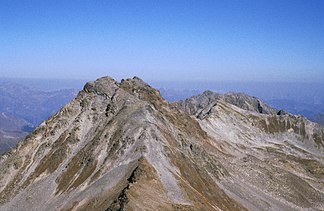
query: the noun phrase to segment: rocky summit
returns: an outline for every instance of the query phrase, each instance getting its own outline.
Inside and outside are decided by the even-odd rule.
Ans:
[[[324,210],[324,127],[309,121],[303,117],[290,114],[270,107],[256,98],[242,94],[232,93],[221,95],[209,91],[186,100],[170,104],[162,98],[159,92],[137,77],[118,82],[107,76],[92,82],[87,83],[77,97],[65,106],[60,111],[44,122],[14,148],[0,157],[0,210],[171,210]]]

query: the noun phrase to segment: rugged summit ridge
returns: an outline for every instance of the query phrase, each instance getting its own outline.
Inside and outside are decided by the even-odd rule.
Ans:
[[[206,165],[200,156],[196,164],[191,155],[193,148],[206,138],[198,123],[189,117],[178,111],[170,108],[167,102],[160,96],[158,91],[152,88],[138,78],[129,79],[118,83],[107,76],[94,82],[87,83],[84,88],[75,99],[50,119],[46,121],[15,149],[1,158],[1,198],[2,208],[9,210],[30,209],[34,210],[55,209],[122,209],[126,208],[139,209],[172,209],[179,208],[192,209],[197,207],[213,209],[216,203],[222,208],[234,208],[242,206],[229,198],[214,182],[205,170],[206,178],[197,172],[195,177],[189,173],[195,165],[198,172],[198,164]],[[217,189],[221,197],[214,195],[207,195],[204,199],[200,197],[201,192],[210,188]],[[200,188],[200,192],[193,187]],[[17,202],[26,201],[22,204]],[[185,122],[178,121],[179,118]]]
[[[234,110],[242,114],[247,115],[246,119],[250,122],[249,125],[255,126],[268,134],[272,134],[288,132],[296,133],[306,139],[308,139],[308,142],[316,145],[316,147],[323,148],[324,133],[323,126],[314,123],[301,116],[289,114],[289,113],[282,110],[278,110],[269,106],[257,98],[241,93],[228,93],[223,95],[209,91],[206,91],[200,95],[192,97],[183,101],[177,102],[176,101],[175,106],[200,120],[207,119],[215,115],[214,113],[218,113],[219,108],[228,107],[232,109],[232,111],[222,111],[220,115],[228,113],[229,116],[235,113]],[[239,123],[239,125],[244,125],[244,123]],[[243,119],[238,117],[236,120]],[[211,118],[214,119],[221,119],[219,118]],[[232,121],[227,122],[231,123]]]
[[[269,106],[260,100],[255,97],[249,96],[243,93],[234,93],[232,92],[224,94],[220,94],[210,91],[206,91],[200,95],[192,97],[182,101],[176,103],[179,108],[185,111],[191,115],[199,116],[200,112],[214,106],[219,102],[225,102],[245,110],[251,111],[263,114],[278,114],[279,110],[276,109]]]
[[[14,149],[0,157],[0,210],[175,210],[242,210],[249,209],[266,210],[315,208],[319,209],[323,207],[324,196],[323,174],[323,128],[306,120],[286,115],[276,115],[277,111],[254,99],[245,100],[241,95],[230,95],[219,101],[216,93],[204,93],[208,99],[193,99],[175,104],[170,104],[162,98],[159,92],[137,77],[118,82],[109,77],[104,77],[92,82],[87,83],[77,97],[40,126]],[[263,107],[256,110],[255,106]],[[276,120],[270,119],[276,116]]]

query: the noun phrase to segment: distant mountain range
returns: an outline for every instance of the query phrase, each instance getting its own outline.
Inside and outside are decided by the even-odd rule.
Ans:
[[[320,113],[320,114],[315,115],[310,119],[313,121],[318,123],[322,125],[324,125],[324,113]]]
[[[24,137],[43,121],[48,118],[56,112],[68,102],[76,96],[78,90],[70,89],[51,91],[42,91],[18,84],[10,82],[2,82],[0,85],[0,146],[0,152],[3,152],[14,146],[20,140]]]
[[[45,91],[33,89],[29,87],[17,84],[9,83],[0,84],[0,111],[13,116],[17,118],[23,119],[35,126],[36,126],[44,120],[48,118],[60,108],[76,96],[78,90],[70,89],[66,90]]]
[[[277,108],[281,108],[294,114],[300,114],[306,117],[312,121],[316,122],[320,124],[324,125],[324,104],[322,103],[316,103],[305,101],[301,101],[285,99],[270,99],[272,100],[267,100],[267,103],[272,106]]]
[[[34,126],[30,123],[23,119],[19,119],[13,116],[2,112],[1,114],[0,112],[0,153],[6,152],[7,151],[16,146],[16,144],[30,132],[33,130]]]

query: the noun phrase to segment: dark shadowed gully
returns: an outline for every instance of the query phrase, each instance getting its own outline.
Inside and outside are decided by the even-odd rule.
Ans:
[[[159,92],[137,77],[125,80],[119,83],[107,76],[92,82],[87,83],[77,97],[41,125],[14,149],[0,157],[0,210],[168,210],[324,210],[324,128],[300,116],[296,116],[270,107],[256,98],[241,94],[233,93],[222,95],[207,91],[200,95],[183,101],[170,104],[162,98]]]

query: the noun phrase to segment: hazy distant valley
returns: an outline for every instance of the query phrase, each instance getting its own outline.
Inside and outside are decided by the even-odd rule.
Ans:
[[[15,82],[9,81],[0,81],[0,150],[0,154],[15,146],[18,142],[20,140],[35,129],[40,123],[48,118],[55,113],[77,95],[78,90],[74,89],[60,89],[59,87],[55,90],[50,91],[42,89],[32,88],[31,86],[27,86],[23,84],[19,84],[19,81]]]

